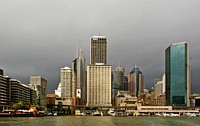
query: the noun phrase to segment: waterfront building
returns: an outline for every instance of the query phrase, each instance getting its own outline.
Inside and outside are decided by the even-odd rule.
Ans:
[[[200,107],[200,94],[192,94],[190,97],[190,106],[193,107]]]
[[[178,106],[190,106],[189,95],[190,97],[190,71],[189,56],[189,52],[188,43],[186,42],[179,42],[181,43],[176,43],[169,46],[165,51],[165,66],[166,84],[166,99],[167,105]]]
[[[118,91],[118,93],[116,97],[115,98],[115,106],[141,106],[141,103],[138,103],[137,97],[135,97],[131,96],[129,91]]]
[[[138,97],[139,101],[141,99],[143,99],[144,89],[144,77],[142,73],[137,66],[134,66],[133,70],[129,73],[131,74],[128,74],[128,91],[130,91],[130,94],[134,97]]]
[[[30,84],[28,84],[31,89],[36,90],[37,98],[37,103],[38,105],[46,107],[47,105],[47,80],[44,78],[40,76],[30,76]]]
[[[3,75],[3,70],[0,70],[0,91],[1,89],[0,98],[0,109],[2,109],[7,108],[10,104],[10,84],[9,80],[10,78],[6,76]]]
[[[114,72],[113,70],[113,75],[112,79],[113,77],[112,82],[112,98],[115,98],[117,95],[119,90],[120,91],[124,90],[124,82],[125,70],[122,66],[118,66]]]
[[[11,102],[12,103],[16,103],[21,102],[35,104],[36,100],[36,91],[30,88],[26,85],[21,83],[19,80],[15,79],[10,79],[11,91],[10,95],[11,99],[10,98]]]
[[[75,60],[74,59],[72,63],[73,79],[73,87],[72,91],[74,88],[74,96],[76,100],[74,101],[77,101],[77,105],[85,105],[86,103],[86,83],[85,68],[85,64],[86,60],[84,55],[82,51],[83,50],[80,50],[76,59]]]
[[[68,67],[63,67],[65,68],[61,68],[61,74],[60,72],[61,76],[61,81],[60,79],[61,85],[61,92],[62,104],[65,105],[72,105],[72,69]]]
[[[93,36],[90,40],[90,64],[101,63],[107,64],[107,41],[106,36]]]
[[[56,99],[57,95],[55,94],[47,94],[47,110],[52,113],[53,113],[53,111],[55,107]]]
[[[97,65],[91,65],[87,66],[87,104],[85,105],[90,106],[112,106],[111,101],[111,65],[95,64]]]

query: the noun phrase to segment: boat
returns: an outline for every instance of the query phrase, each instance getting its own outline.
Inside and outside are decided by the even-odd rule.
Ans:
[[[194,113],[186,113],[187,116],[192,117],[196,117],[198,115]]]
[[[95,113],[94,111],[92,115],[95,116],[103,116],[103,113],[98,111],[95,111]]]
[[[14,116],[15,113],[14,110],[2,110],[0,113],[0,117],[9,117]]]

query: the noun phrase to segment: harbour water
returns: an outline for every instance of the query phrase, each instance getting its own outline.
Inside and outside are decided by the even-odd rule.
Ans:
[[[122,117],[102,116],[95,116],[97,117],[91,116],[48,116],[44,117],[1,117],[0,120],[0,126],[200,126],[200,117],[130,117]]]

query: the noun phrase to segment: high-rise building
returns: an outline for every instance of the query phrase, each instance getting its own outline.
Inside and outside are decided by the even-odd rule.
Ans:
[[[144,90],[144,77],[142,73],[137,66],[134,66],[133,70],[129,73],[131,74],[128,74],[128,91],[130,91],[130,94],[135,97],[138,97],[138,99],[142,99],[143,98]]]
[[[75,91],[75,97],[78,99],[76,100],[80,99],[80,103],[77,104],[80,104],[85,105],[86,103],[86,85],[85,81],[86,83],[85,68],[85,64],[86,60],[84,55],[81,49],[79,53],[78,52],[78,57],[72,62],[72,66],[73,76],[75,80],[73,81],[75,90],[74,93]]]
[[[112,79],[113,77],[112,84],[112,98],[115,98],[117,96],[118,92],[119,91],[123,91],[124,89],[124,82],[125,70],[122,66],[118,66],[114,72],[113,70],[113,75]]]
[[[61,72],[60,75],[61,73],[61,78],[60,83],[61,81],[61,98],[63,99],[62,104],[65,105],[71,105],[72,103],[72,69],[68,67],[63,67],[65,68],[61,68]]]
[[[47,102],[47,80],[44,78],[40,76],[30,76],[30,82],[29,87],[32,89],[36,90],[37,98],[37,104],[41,106],[45,106],[46,108]]]
[[[165,83],[165,73],[162,78],[156,78],[154,81],[154,87],[155,99],[157,99],[157,97],[163,94],[164,92],[165,94],[165,86],[166,88]]]
[[[101,63],[107,64],[107,41],[105,36],[94,36],[91,38],[90,47],[90,64]]]
[[[190,106],[189,98],[190,92],[190,74],[189,55],[189,50],[188,43],[186,42],[179,42],[181,43],[176,43],[169,46],[165,51],[165,66],[166,84],[166,99],[167,105],[178,106]]]
[[[111,101],[111,66],[109,65],[98,64],[94,65],[89,65],[87,68],[87,106],[112,106]]]

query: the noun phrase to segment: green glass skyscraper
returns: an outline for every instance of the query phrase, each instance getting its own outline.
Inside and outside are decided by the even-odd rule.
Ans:
[[[179,42],[181,43],[176,43],[169,46],[165,51],[165,65],[166,83],[166,101],[167,105],[176,106],[190,106],[189,98],[190,92],[190,73],[189,58],[189,54],[188,43],[186,42]]]

